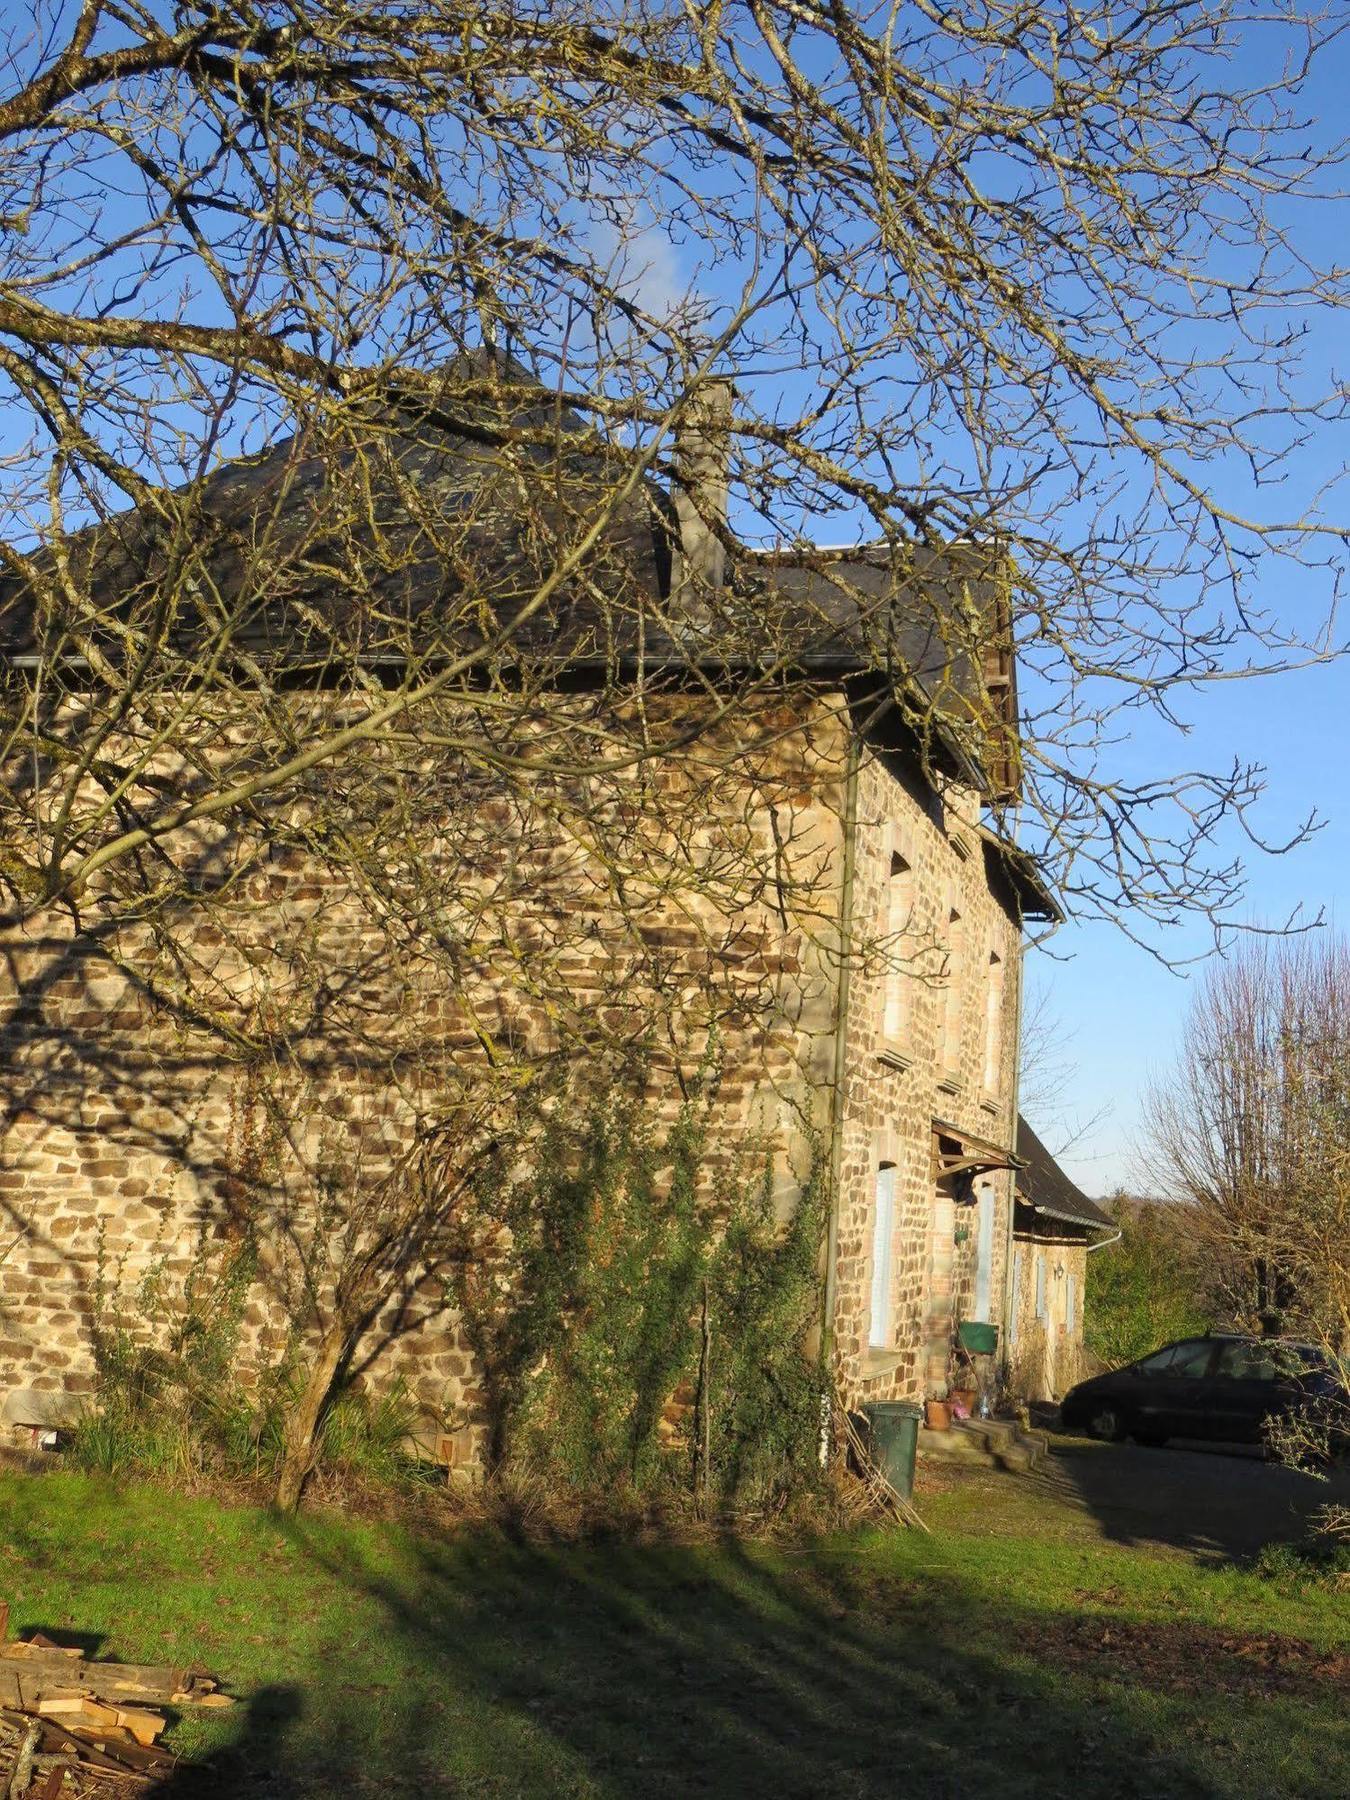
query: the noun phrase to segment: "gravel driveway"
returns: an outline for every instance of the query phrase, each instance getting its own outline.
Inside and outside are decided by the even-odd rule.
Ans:
[[[1300,1538],[1318,1509],[1332,1501],[1350,1505],[1350,1464],[1344,1458],[1326,1481],[1265,1461],[1258,1450],[1177,1442],[1153,1450],[1129,1443],[1109,1444],[1052,1432],[1049,1457],[1029,1479],[1058,1502],[1092,1514],[1103,1537],[1127,1545],[1161,1544],[1188,1551],[1205,1561],[1250,1556],[1267,1542]]]

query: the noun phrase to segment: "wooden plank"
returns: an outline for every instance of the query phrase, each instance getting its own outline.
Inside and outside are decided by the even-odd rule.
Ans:
[[[102,1741],[47,1721],[48,1735],[44,1740],[44,1748],[69,1757],[80,1763],[125,1778],[132,1776],[150,1776],[170,1773],[174,1766],[173,1759],[162,1751],[146,1751],[131,1740],[114,1746],[115,1755],[100,1747]]]
[[[127,1735],[105,1732],[88,1732],[79,1728],[70,1728],[66,1733],[80,1756],[92,1759],[96,1754],[100,1759],[99,1766],[150,1775],[168,1774],[176,1765],[176,1759],[161,1747],[148,1748],[139,1745]]]
[[[162,1666],[84,1661],[77,1649],[73,1654],[62,1648],[48,1650],[32,1645],[0,1645],[0,1705],[12,1703],[4,1697],[12,1691],[5,1677],[19,1670],[50,1686],[65,1689],[82,1688],[102,1699],[119,1702],[134,1701],[187,1704],[214,1690],[214,1681],[193,1675],[187,1669]]]
[[[117,1724],[130,1733],[137,1743],[144,1747],[152,1746],[157,1736],[163,1731],[166,1723],[164,1715],[142,1708],[116,1708]]]
[[[117,1729],[120,1723],[119,1712],[116,1707],[106,1705],[82,1692],[43,1693],[34,1710],[43,1717],[53,1717],[71,1725],[89,1729]]]
[[[59,1761],[51,1767],[41,1788],[37,1792],[34,1800],[59,1800],[69,1764]]]

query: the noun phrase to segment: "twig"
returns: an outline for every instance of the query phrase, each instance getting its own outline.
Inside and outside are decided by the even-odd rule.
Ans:
[[[840,1425],[839,1432],[857,1469],[868,1497],[879,1510],[891,1512],[901,1523],[929,1534],[930,1530],[913,1504],[896,1490],[872,1458],[869,1447],[846,1410],[839,1408]]]

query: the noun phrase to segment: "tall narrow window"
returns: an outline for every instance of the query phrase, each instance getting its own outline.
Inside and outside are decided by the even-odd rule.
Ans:
[[[1035,1274],[1035,1315],[1038,1321],[1044,1322],[1047,1317],[1046,1290],[1046,1258],[1044,1250],[1036,1253]]]
[[[993,1095],[999,1092],[1002,1060],[1002,1035],[1004,992],[1004,964],[997,952],[991,951],[989,957],[985,1012],[985,1036],[983,1084],[986,1094]]]
[[[1072,1273],[1067,1276],[1066,1313],[1066,1328],[1071,1335],[1074,1331],[1077,1302],[1076,1279]]]
[[[883,1349],[891,1347],[891,1301],[895,1195],[895,1168],[893,1164],[882,1164],[878,1171],[873,1229],[869,1347]]]
[[[978,1232],[974,1316],[977,1320],[991,1322],[992,1281],[994,1248],[995,1196],[991,1187],[986,1183],[978,1190]]]
[[[908,965],[912,938],[911,913],[913,901],[912,872],[904,859],[897,854],[892,856],[887,890],[884,926],[886,939],[886,969],[882,1033],[884,1045],[896,1045],[906,1034],[912,971]]]
[[[1009,1349],[1016,1348],[1019,1336],[1019,1321],[1022,1303],[1023,1250],[1017,1245],[1014,1249],[1012,1288],[1012,1300],[1008,1328]]]
[[[946,979],[943,1042],[943,1062],[945,1070],[953,1073],[960,1071],[964,989],[964,929],[961,915],[954,907],[949,914],[946,945]]]

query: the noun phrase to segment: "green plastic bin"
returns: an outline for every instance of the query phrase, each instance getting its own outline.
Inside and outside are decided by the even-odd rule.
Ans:
[[[912,1496],[918,1429],[923,1417],[922,1408],[910,1402],[879,1401],[866,1404],[863,1410],[869,1422],[870,1451],[872,1459],[895,1491],[907,1500]]]
[[[998,1336],[998,1326],[989,1323],[978,1321],[963,1321],[958,1328],[958,1338],[962,1347],[971,1354],[992,1354],[997,1350]]]

